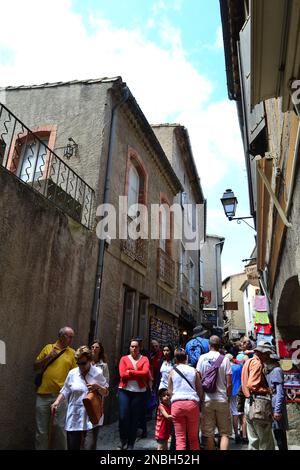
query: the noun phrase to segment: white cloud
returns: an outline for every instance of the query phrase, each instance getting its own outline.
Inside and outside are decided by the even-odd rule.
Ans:
[[[217,49],[223,49],[223,41],[222,26],[220,25],[217,30],[216,35],[216,39],[214,44],[214,48]]]
[[[148,39],[144,30],[136,29],[115,28],[111,23],[102,17],[90,16],[91,29],[87,30],[80,15],[71,12],[71,0],[52,0],[50,8],[48,2],[40,0],[28,0],[24,2],[13,0],[6,2],[0,0],[1,12],[0,46],[10,50],[12,59],[0,65],[0,86],[43,83],[47,82],[121,75],[128,84],[149,121],[154,123],[165,122],[170,120],[179,122],[188,128],[200,176],[204,187],[216,185],[233,165],[240,165],[242,153],[241,144],[234,105],[227,101],[210,103],[213,86],[211,82],[197,71],[187,59],[182,43],[180,29],[176,28],[164,17],[159,18],[159,32],[163,40],[160,48]],[[156,11],[171,8],[180,8],[181,1],[171,2],[161,1],[156,3]],[[12,29],[12,17],[15,24]]]
[[[183,111],[179,118],[180,122],[186,126],[190,134],[193,151],[201,180],[204,189],[218,184],[230,170],[244,167],[244,157],[240,134],[237,120],[235,104],[228,101],[221,101],[198,108],[194,113],[188,110]]]

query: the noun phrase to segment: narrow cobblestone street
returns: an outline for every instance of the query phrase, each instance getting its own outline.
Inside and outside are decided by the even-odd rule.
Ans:
[[[119,443],[118,421],[109,425],[105,425],[101,431],[98,442],[97,450],[116,450]],[[138,437],[135,446],[135,450],[142,450],[146,451],[151,450],[156,450],[156,442],[154,438],[155,420],[148,421],[148,437],[143,439]],[[230,440],[230,450],[247,450],[247,444],[235,444],[233,436]],[[300,450],[300,446],[289,446],[289,450]]]

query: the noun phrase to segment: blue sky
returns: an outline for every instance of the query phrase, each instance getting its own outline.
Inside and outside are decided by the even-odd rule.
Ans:
[[[135,96],[150,123],[178,122],[188,129],[203,189],[208,202],[208,232],[224,236],[226,240],[223,252],[223,277],[243,270],[242,258],[249,258],[254,244],[254,232],[245,225],[227,221],[219,200],[226,188],[233,188],[239,202],[237,215],[244,216],[249,215],[247,181],[242,147],[234,102],[228,100],[218,0],[52,0],[50,8],[48,0],[9,0],[0,0],[1,13],[0,46],[0,86],[40,83],[55,81],[121,75]],[[32,55],[28,61],[28,51],[34,51],[35,60]],[[45,9],[47,9],[47,23],[45,24]],[[10,28],[14,18],[14,28]]]

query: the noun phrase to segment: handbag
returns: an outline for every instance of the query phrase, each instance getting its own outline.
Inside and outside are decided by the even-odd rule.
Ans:
[[[83,400],[82,400],[88,416],[90,421],[94,425],[98,425],[99,421],[103,414],[103,407],[102,398],[98,393],[97,391],[92,391],[87,393]]]
[[[257,395],[255,396],[251,395],[250,398],[249,419],[251,420],[256,419],[267,422],[272,422],[273,418],[272,417],[272,404],[271,397],[267,396]]]
[[[238,391],[236,397],[237,408],[238,412],[244,414],[244,410],[246,397],[245,396],[242,389],[242,386],[240,386]]]
[[[55,357],[51,359],[43,369],[36,374],[34,379],[34,383],[37,388],[42,384],[43,375],[46,369],[57,359],[67,350],[65,349],[64,349],[59,353],[58,353]]]

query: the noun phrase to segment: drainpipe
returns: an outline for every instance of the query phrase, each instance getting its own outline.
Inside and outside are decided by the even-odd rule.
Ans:
[[[224,304],[220,305],[219,302],[219,298],[218,279],[218,262],[217,251],[217,247],[218,245],[222,245],[224,244],[224,240],[215,244],[215,250],[216,268],[216,297],[217,315],[217,327],[219,327],[219,307],[222,307],[223,305]],[[221,258],[221,250],[220,252],[220,260]]]
[[[101,239],[97,242],[99,247],[98,252],[97,267],[95,281],[95,285],[93,302],[89,336],[89,345],[95,337],[99,335],[99,311],[101,291],[104,262],[105,247],[106,241]],[[109,143],[107,163],[106,170],[104,187],[103,204],[109,203],[109,195],[110,191],[114,144],[117,116],[116,112],[119,107],[129,99],[130,91],[126,85],[123,90],[123,97],[112,109],[112,114],[110,126]]]

